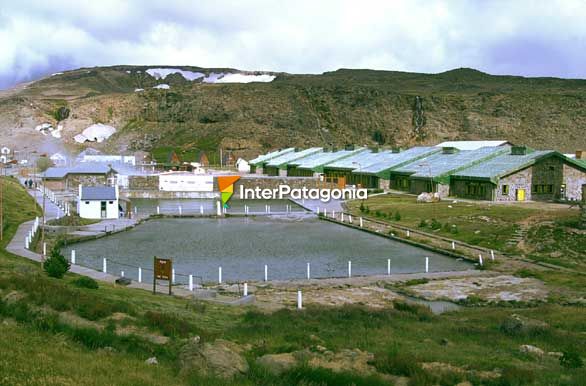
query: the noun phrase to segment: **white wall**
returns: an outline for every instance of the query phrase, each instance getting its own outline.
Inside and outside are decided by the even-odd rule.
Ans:
[[[90,162],[107,163],[105,162],[114,163],[121,162],[125,164],[129,164],[135,166],[136,164],[136,160],[135,156],[131,156],[109,155],[84,155],[81,162]]]
[[[101,200],[86,200],[84,201],[78,201],[78,212],[80,217],[90,219],[101,219]],[[119,215],[118,208],[118,200],[114,200],[112,201],[106,201],[106,219],[117,219]]]
[[[186,192],[213,192],[213,176],[209,175],[197,175],[189,173],[163,173],[159,175],[159,190],[163,191]]]

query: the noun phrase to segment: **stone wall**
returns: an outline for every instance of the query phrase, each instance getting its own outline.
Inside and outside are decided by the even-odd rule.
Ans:
[[[493,200],[492,195],[495,187],[491,182],[476,181],[456,179],[452,179],[450,183],[450,196],[462,198],[466,198],[484,200]],[[479,190],[483,190],[483,194],[471,195],[467,194],[468,190],[468,186],[471,184],[476,184]]]
[[[495,201],[517,201],[517,189],[525,189],[525,200],[531,200],[532,167],[528,167],[515,173],[500,179],[497,185],[497,189],[495,193]],[[503,194],[503,186],[508,185],[508,194]]]
[[[385,191],[390,189],[390,181],[382,178],[379,178],[379,188],[385,190]]]
[[[131,190],[159,190],[159,175],[141,175],[139,176],[128,176],[128,188]]]
[[[583,194],[583,186],[586,185],[586,172],[580,170],[573,166],[568,164],[563,164],[563,182],[566,186],[565,198],[569,200],[576,200],[580,201],[584,199]]]

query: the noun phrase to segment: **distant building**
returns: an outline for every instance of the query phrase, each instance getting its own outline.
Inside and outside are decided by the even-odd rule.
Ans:
[[[582,191],[586,183],[586,165],[575,159],[569,158],[558,152],[549,150],[537,151],[526,147],[518,146],[512,148],[507,152],[484,162],[458,171],[451,176],[451,196],[496,201],[521,201],[532,200],[536,201],[555,200],[583,200]]]
[[[504,140],[466,140],[462,141],[448,141],[435,145],[435,147],[444,148],[455,148],[459,150],[477,150],[484,147],[488,147],[507,146],[507,145],[512,146],[513,144],[508,141]]]
[[[133,155],[101,155],[103,154],[95,155],[89,154],[85,154],[81,157],[80,162],[101,163],[105,163],[110,164],[117,163],[135,166],[137,162],[136,161],[136,157]]]
[[[263,174],[265,173],[264,169],[267,163],[274,158],[278,157],[287,153],[294,152],[296,148],[292,148],[281,149],[261,155],[249,161],[249,163],[251,166],[251,172],[258,174]]]
[[[91,163],[81,163],[73,167],[54,167],[48,168],[45,172],[41,174],[45,184],[49,189],[56,190],[75,190],[80,184],[93,186],[96,185],[105,185],[114,183],[118,172],[108,165]]]
[[[242,158],[238,158],[237,162],[236,160],[236,165],[238,172],[244,173],[248,173],[251,171],[251,167],[249,163],[245,160]]]
[[[79,185],[79,189],[77,206],[77,210],[80,217],[88,219],[118,219],[120,211],[119,206],[119,193],[117,185],[113,187],[103,186],[85,186]]]
[[[176,172],[167,172],[159,174],[159,190],[163,191],[180,192],[212,192],[214,188],[214,181],[212,175],[205,175],[178,171]]]
[[[55,153],[49,157],[52,162],[54,166],[58,167],[62,167],[67,165],[67,157],[61,153],[57,152],[59,153]]]

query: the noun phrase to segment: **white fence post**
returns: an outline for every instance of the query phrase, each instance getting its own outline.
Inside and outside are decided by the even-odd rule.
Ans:
[[[45,241],[43,244],[43,256],[46,256],[47,254],[47,244]]]
[[[452,250],[455,250],[455,243],[453,240],[451,244]]]
[[[361,216],[359,220],[360,220],[360,226],[362,229],[363,225],[363,219]]]
[[[494,252],[495,251],[491,250],[490,249],[491,259],[493,262],[495,258],[494,257]]]
[[[353,223],[352,215],[347,216],[349,217],[349,223],[353,224],[351,223]]]
[[[105,258],[103,258],[103,265],[102,269],[103,273],[107,273],[107,259]]]
[[[142,269],[140,266],[138,269],[138,282],[141,283],[142,283]]]
[[[243,296],[246,296],[244,297],[248,296],[248,284],[246,283],[244,283]]]
[[[71,264],[76,264],[76,252],[75,250],[71,250]]]
[[[302,309],[302,294],[301,290],[298,290],[297,293],[297,309]]]
[[[124,271],[121,271],[121,277],[124,278],[125,276],[125,275]]]
[[[320,209],[321,208],[317,207],[316,214],[319,215],[320,213]]]
[[[268,281],[268,265],[265,264],[264,267],[264,280],[265,282]]]
[[[351,277],[352,275],[352,265],[351,261],[348,261],[348,277]]]
[[[343,224],[344,220],[344,214],[342,211],[340,215],[341,216],[340,220]]]
[[[172,284],[175,284],[176,280],[175,268],[172,268]]]
[[[222,284],[222,269],[221,265],[218,269],[218,283],[221,284]]]
[[[204,213],[203,205],[200,205],[200,214],[203,215]]]
[[[391,258],[387,259],[387,275],[391,276],[391,259],[389,259]]]
[[[409,239],[410,235],[410,231],[408,229],[406,232],[406,235]]]
[[[425,257],[425,272],[428,273],[429,271],[429,257]]]
[[[480,266],[483,266],[483,259],[481,254],[479,254],[479,262]]]
[[[160,207],[158,206],[157,205],[156,210],[157,215],[161,214],[160,213]]]
[[[189,291],[193,291],[193,276],[191,273],[189,276]]]
[[[221,216],[222,214],[221,205],[220,201],[216,201],[216,212],[217,216]]]
[[[307,279],[309,280],[311,276],[310,275],[310,264],[308,261],[307,266]]]

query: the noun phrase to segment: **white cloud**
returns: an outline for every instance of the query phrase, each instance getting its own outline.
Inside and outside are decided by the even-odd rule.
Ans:
[[[87,2],[59,0],[50,2],[21,0],[0,7],[0,87],[58,71],[84,66],[120,64],[185,65],[310,73],[329,71],[342,67],[434,72],[460,67],[474,67],[488,72],[577,77],[586,77],[586,29],[582,26],[586,16],[586,3],[579,0],[535,3],[531,1],[451,2],[438,0],[384,1],[328,1],[303,0],[287,3],[264,0],[249,2],[234,1],[196,2],[185,0],[145,1],[140,0]]]

